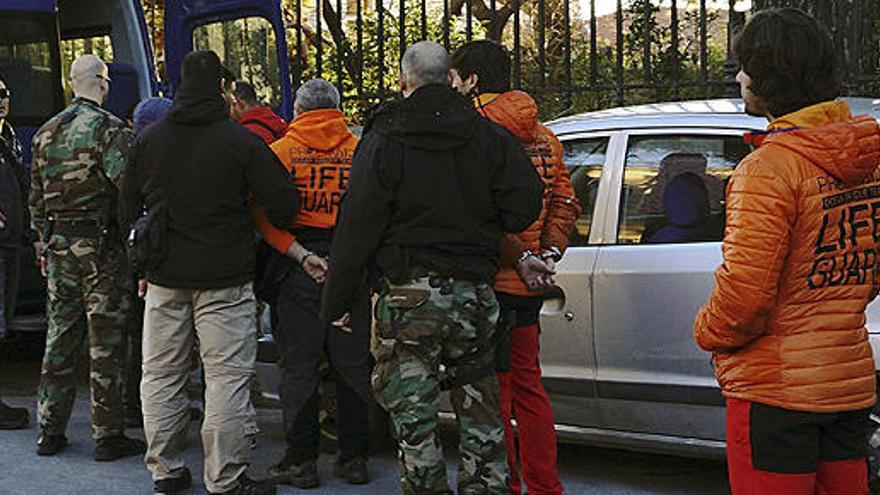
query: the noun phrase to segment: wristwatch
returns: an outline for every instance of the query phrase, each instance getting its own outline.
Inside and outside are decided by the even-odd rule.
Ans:
[[[553,246],[549,248],[545,248],[542,252],[541,256],[540,256],[542,260],[551,259],[555,262],[559,262],[562,258],[562,252],[557,246]]]
[[[516,266],[520,265],[524,262],[530,257],[534,256],[534,255],[531,251],[525,250],[519,257],[516,262]]]

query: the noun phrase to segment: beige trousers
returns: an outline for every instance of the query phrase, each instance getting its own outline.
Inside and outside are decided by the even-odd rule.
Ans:
[[[226,492],[236,487],[238,478],[250,464],[247,435],[253,432],[254,412],[250,404],[249,381],[254,373],[256,350],[256,303],[251,283],[243,285],[217,290],[173,289],[150,284],[147,291],[143,339],[143,375],[141,390],[145,434],[148,445],[145,462],[154,480],[179,476],[185,466],[183,455],[190,402],[185,391],[194,339],[198,337],[205,374],[205,415],[201,430],[205,461],[204,482],[209,492]]]

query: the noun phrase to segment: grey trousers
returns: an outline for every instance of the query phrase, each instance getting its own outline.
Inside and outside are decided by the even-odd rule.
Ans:
[[[173,289],[150,284],[147,289],[143,339],[143,374],[141,392],[145,434],[148,445],[145,462],[154,480],[179,476],[185,466],[183,453],[190,402],[185,390],[195,336],[199,339],[199,350],[205,373],[205,416],[201,431],[205,459],[204,482],[209,492],[226,492],[236,487],[238,478],[250,465],[248,436],[255,424],[254,411],[250,404],[249,381],[254,374],[256,351],[256,303],[251,283],[217,290]]]

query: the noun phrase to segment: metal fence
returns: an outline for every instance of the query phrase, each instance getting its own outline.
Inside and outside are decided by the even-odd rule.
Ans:
[[[811,12],[826,25],[834,37],[845,72],[847,94],[880,96],[880,2],[873,0],[662,0],[546,0],[294,0],[286,5],[294,84],[317,74],[337,83],[348,106],[365,106],[394,92],[397,64],[406,45],[421,39],[432,39],[452,50],[468,40],[486,37],[501,41],[513,54],[513,84],[532,93],[540,102],[546,118],[564,113],[653,101],[699,98],[737,94],[732,78],[738,68],[730,53],[731,39],[751,12],[772,5],[793,5]]]

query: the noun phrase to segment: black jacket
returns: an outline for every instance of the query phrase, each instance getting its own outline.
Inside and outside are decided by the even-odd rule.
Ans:
[[[0,230],[0,248],[13,249],[19,248],[24,237],[32,237],[30,226],[30,215],[28,205],[28,183],[26,173],[22,159],[22,148],[11,126],[7,120],[0,129],[0,211],[6,218],[5,222],[6,226]]]
[[[523,231],[539,216],[544,186],[518,140],[502,127],[480,116],[468,101],[444,85],[428,85],[417,90],[408,98],[383,104],[371,115],[353,159],[350,184],[339,215],[331,251],[332,266],[324,288],[322,317],[327,321],[335,320],[348,310],[369,266],[376,266],[382,275],[394,281],[405,281],[416,267],[464,280],[492,282],[499,267],[499,246],[502,233]]]
[[[181,89],[167,118],[148,128],[136,141],[132,147],[123,179],[120,222],[127,230],[143,211],[165,195],[168,215],[168,255],[158,269],[146,275],[150,283],[173,288],[213,289],[239,285],[253,280],[255,263],[254,232],[249,209],[249,198],[251,194],[264,206],[272,224],[283,229],[293,221],[299,206],[299,196],[293,179],[272,151],[257,136],[230,120],[227,106],[218,92],[209,96],[188,94]],[[170,167],[181,167],[173,173]]]

